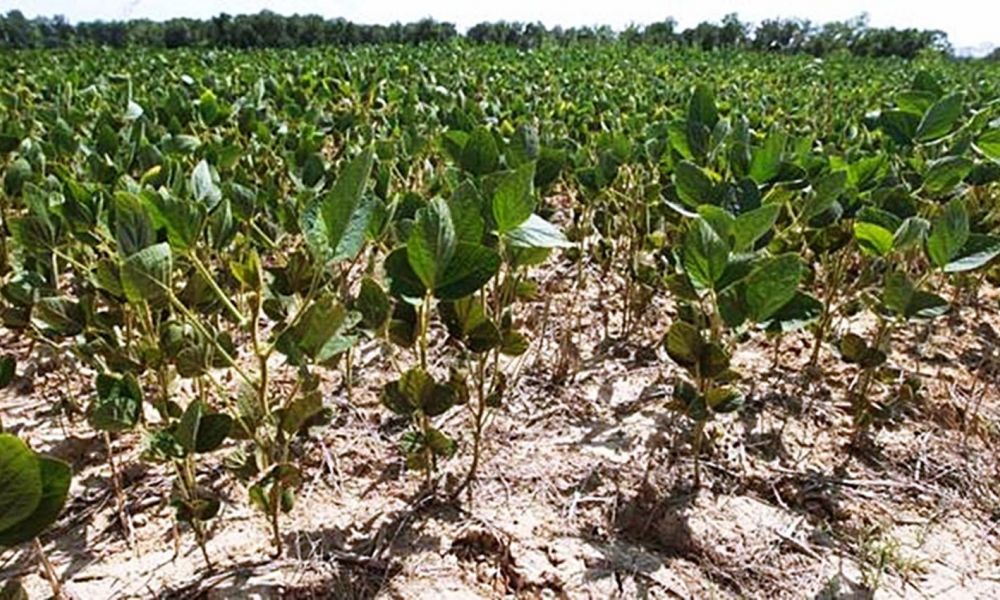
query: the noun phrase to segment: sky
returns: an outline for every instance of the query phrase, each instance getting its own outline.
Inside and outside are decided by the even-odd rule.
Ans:
[[[482,21],[539,21],[548,26],[609,25],[619,30],[631,24],[641,25],[674,17],[682,28],[704,21],[719,21],[726,13],[737,12],[742,20],[755,22],[769,18],[806,18],[816,22],[843,20],[868,12],[872,26],[912,27],[945,30],[955,49],[982,52],[994,44],[1000,44],[1000,3],[995,0],[951,0],[944,2],[925,0],[689,0],[684,2],[629,0],[426,0],[422,2],[394,0],[228,0],[217,1],[194,0],[0,0],[0,12],[19,8],[28,17],[60,14],[75,22],[83,20],[142,18],[161,20],[177,17],[207,18],[223,12],[231,14],[255,13],[265,9],[284,14],[319,14],[329,18],[342,17],[358,23],[410,22],[426,17],[452,22],[463,29]]]

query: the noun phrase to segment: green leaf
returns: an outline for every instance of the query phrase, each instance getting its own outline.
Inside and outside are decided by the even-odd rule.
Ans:
[[[745,297],[749,318],[758,323],[766,321],[795,296],[804,270],[802,263],[796,254],[788,253],[764,261],[745,279]]]
[[[715,413],[726,413],[738,410],[744,404],[744,395],[735,389],[730,387],[712,387],[705,395],[705,402]]]
[[[853,229],[855,238],[864,252],[870,255],[883,257],[892,251],[894,242],[894,233],[874,223],[862,222],[855,222]]]
[[[516,228],[506,233],[505,239],[510,246],[522,248],[565,248],[574,246],[556,226],[536,214],[532,214],[529,218]]]
[[[712,289],[721,278],[727,266],[730,249],[728,245],[704,219],[698,218],[688,231],[684,239],[682,250],[682,265],[686,273],[696,287],[707,289]]]
[[[482,246],[464,243],[458,243],[454,255],[446,268],[434,290],[435,295],[441,300],[456,300],[476,292],[495,276],[499,269],[501,262],[500,256],[494,251]]]
[[[664,341],[665,348],[669,357],[680,366],[690,368],[697,364],[705,342],[697,328],[693,325],[684,321],[675,321],[671,326]]]
[[[903,221],[900,217],[893,213],[873,206],[864,206],[856,213],[856,221],[875,224],[890,232],[894,232],[902,225]]]
[[[456,188],[448,202],[457,240],[472,243],[482,243],[485,225],[482,213],[483,200],[477,189],[470,181],[466,181]]]
[[[296,324],[282,333],[276,342],[276,349],[287,357],[292,365],[303,365],[307,360],[319,363],[324,363],[349,348],[353,338],[346,338],[346,331],[362,318],[359,313],[349,313],[333,294],[325,294],[313,301]],[[345,348],[341,346],[341,341],[348,344]]]
[[[912,282],[904,273],[898,272],[893,272],[886,277],[882,296],[882,300],[887,308],[901,316],[905,316],[910,303],[916,290]]]
[[[443,414],[455,405],[456,397],[455,389],[451,386],[434,382],[431,380],[427,386],[423,388],[420,398],[420,407],[423,413],[431,418]]]
[[[201,234],[206,218],[206,210],[204,206],[190,201],[183,200],[168,194],[145,191],[141,197],[157,227],[161,227],[167,230],[168,239],[172,247],[180,251],[186,251],[193,247]]]
[[[114,232],[118,250],[122,257],[127,257],[155,243],[155,237],[152,221],[144,203],[137,196],[124,192],[117,192],[114,197]]]
[[[122,288],[128,301],[132,303],[139,303],[143,302],[156,303],[165,298],[171,287],[172,259],[170,244],[162,243],[141,250],[131,255],[124,261],[121,271]]]
[[[373,278],[365,276],[362,280],[355,308],[361,313],[361,326],[373,331],[380,331],[388,321],[391,314],[391,302],[389,297],[379,284]]]
[[[971,171],[974,165],[973,161],[967,158],[958,156],[948,156],[930,162],[928,170],[924,177],[924,190],[933,195],[942,195],[953,190]]]
[[[870,347],[862,337],[856,334],[848,333],[841,338],[839,345],[840,352],[845,361],[859,365],[865,368],[874,368],[885,362],[887,358],[884,352],[875,348]]]
[[[469,138],[469,133],[459,130],[450,130],[443,133],[441,137],[441,143],[446,153],[456,162],[461,163],[462,152]]]
[[[468,332],[466,342],[470,351],[478,353],[486,352],[500,346],[504,341],[498,328],[491,320],[485,319],[478,323]]]
[[[15,527],[34,512],[42,499],[42,482],[39,462],[34,454],[23,441],[12,435],[0,433],[0,533]]]
[[[486,127],[479,127],[471,133],[462,150],[460,163],[463,169],[477,176],[482,176],[496,171],[499,164],[499,150],[491,132]]]
[[[210,212],[222,199],[222,192],[216,184],[213,178],[212,171],[207,161],[203,159],[197,164],[190,177],[190,185],[191,191],[195,200],[205,205]]]
[[[813,193],[806,202],[802,211],[801,220],[809,221],[829,210],[842,194],[847,184],[848,172],[843,170],[830,173],[813,184]]]
[[[68,298],[59,296],[42,298],[35,303],[32,315],[35,319],[45,325],[51,333],[67,337],[80,334],[86,326],[86,318],[81,304]]]
[[[896,110],[886,110],[881,113],[879,121],[880,125],[891,138],[897,143],[901,145],[907,145],[911,144],[921,120],[920,116],[908,111]]]
[[[71,468],[67,463],[48,457],[34,457],[40,478],[40,495],[33,511],[10,528],[0,528],[0,547],[11,547],[34,539],[56,521],[66,502],[72,476]],[[0,499],[0,506],[4,505]]]
[[[858,160],[849,164],[847,170],[849,187],[861,190],[867,189],[877,184],[880,179],[886,175],[888,168],[886,155],[879,154]]]
[[[392,294],[398,296],[418,299],[423,297],[426,291],[425,287],[410,265],[408,257],[408,250],[405,245],[392,251],[386,258],[384,262],[384,268],[390,281],[389,289]]]
[[[145,449],[143,453],[143,458],[150,461],[157,462],[165,462],[184,458],[186,451],[179,443],[175,435],[166,430],[159,430],[147,434],[145,441]]]
[[[525,335],[516,331],[510,330],[504,332],[501,347],[501,352],[508,356],[519,356],[525,353],[529,346],[529,341]]]
[[[898,250],[902,250],[915,245],[922,245],[926,240],[930,227],[930,223],[925,219],[918,217],[909,217],[898,227],[894,234],[894,238],[893,247]]]
[[[409,416],[415,411],[417,407],[406,394],[401,387],[402,379],[398,380],[392,381],[382,387],[379,396],[381,403],[394,413],[403,416]]]
[[[780,206],[776,204],[768,204],[738,215],[734,227],[734,234],[735,240],[733,251],[742,252],[751,250],[756,242],[773,228],[780,211]]]
[[[59,235],[54,225],[46,218],[30,215],[18,218],[11,218],[8,222],[12,237],[20,249],[26,254],[39,254],[47,250],[55,250],[59,244]]]
[[[514,171],[506,173],[499,182],[493,195],[492,204],[492,212],[497,229],[500,234],[506,234],[526,222],[535,210],[534,189],[535,162],[530,162],[523,165]]]
[[[698,363],[698,367],[702,376],[712,378],[718,377],[727,371],[730,365],[730,356],[722,346],[717,342],[709,342],[702,347]]]
[[[839,350],[843,358],[849,362],[854,363],[860,363],[863,357],[868,348],[867,344],[861,336],[851,333],[847,333],[841,339],[839,345]]]
[[[785,148],[787,137],[784,133],[773,131],[768,135],[762,147],[755,147],[751,153],[751,161],[749,175],[757,184],[762,185],[771,181],[779,174],[782,156]]]
[[[976,140],[975,144],[979,151],[988,157],[996,161],[1000,162],[1000,128],[993,128],[982,133]]]
[[[408,261],[414,272],[426,288],[434,289],[451,261],[455,253],[457,241],[448,206],[441,198],[435,198],[425,207],[417,211],[416,218],[406,246]]]
[[[947,313],[950,308],[949,303],[943,298],[935,294],[923,291],[916,291],[908,304],[905,316],[908,319],[931,319],[939,317]]]
[[[685,410],[700,399],[698,391],[691,383],[682,379],[678,378],[675,382],[672,392],[672,398],[678,407]]]
[[[687,115],[688,121],[700,124],[711,130],[715,127],[719,119],[718,111],[715,102],[713,90],[708,85],[702,84],[698,84],[695,88],[691,98],[689,102]]]
[[[948,134],[951,130],[954,124],[963,113],[963,101],[964,95],[960,92],[956,92],[941,99],[936,103],[925,113],[916,130],[915,135],[916,140],[922,142],[932,141]]]
[[[682,161],[676,165],[673,179],[678,195],[683,202],[692,208],[696,208],[703,204],[717,204],[716,180],[707,171],[690,161]]]
[[[217,449],[222,445],[232,429],[233,419],[228,415],[221,413],[203,414],[198,428],[194,451],[198,453],[206,453],[211,452]]]
[[[899,93],[894,97],[894,101],[898,109],[921,116],[929,110],[939,96],[939,94],[916,90],[906,90]]]
[[[1000,237],[979,234],[970,234],[967,242],[957,254],[951,258],[948,264],[944,266],[944,271],[949,273],[971,271],[982,267],[986,265],[1000,254]]]
[[[482,304],[478,298],[470,296],[451,302],[443,302],[438,306],[442,319],[452,337],[464,343],[470,351],[478,353],[486,352],[500,345],[503,340],[500,330],[493,321],[486,317]]]
[[[521,124],[518,128],[508,144],[505,152],[505,156],[508,162],[512,166],[516,167],[528,162],[533,161],[538,159],[541,151],[540,146],[539,134],[537,128],[531,125]]]
[[[729,244],[733,242],[736,220],[730,212],[718,206],[706,204],[697,207],[697,214],[703,219],[708,222],[722,240]]]
[[[908,319],[931,319],[945,314],[949,308],[947,301],[937,295],[915,289],[914,285],[904,273],[895,272],[887,276],[883,293],[882,300],[886,307],[898,315]]]
[[[785,333],[801,329],[822,315],[823,304],[811,295],[800,292],[796,292],[795,296],[778,310],[767,320],[761,323],[765,330],[774,333]]]
[[[176,440],[187,453],[191,453],[195,452],[201,423],[205,410],[204,404],[199,400],[193,400],[188,406],[182,415],[177,427],[174,435]]]
[[[374,160],[374,148],[369,148],[345,166],[330,191],[309,206],[302,214],[300,225],[305,236],[306,242],[313,254],[327,262],[353,259],[362,250],[375,204],[373,199],[365,199],[364,193]]]
[[[317,392],[308,393],[298,397],[293,401],[289,405],[282,415],[281,422],[282,429],[289,435],[294,434],[300,430],[308,421],[323,410],[322,395],[318,390]]]
[[[933,264],[939,268],[944,268],[956,256],[969,240],[970,232],[970,227],[968,214],[962,201],[956,198],[948,203],[942,213],[933,219],[926,245],[927,254]]]
[[[131,429],[137,425],[140,419],[143,399],[142,391],[136,378],[129,373],[122,377],[103,373],[97,376],[95,387],[98,395],[87,410],[88,423],[98,431],[118,432]]]
[[[427,434],[425,442],[428,448],[430,448],[435,455],[444,458],[451,458],[457,452],[457,445],[454,440],[436,428],[430,428]]]

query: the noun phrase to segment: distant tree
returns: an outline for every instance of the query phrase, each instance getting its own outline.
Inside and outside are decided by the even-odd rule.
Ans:
[[[723,18],[719,32],[719,42],[721,46],[733,48],[741,47],[745,46],[748,40],[747,35],[750,30],[750,25],[740,21],[737,13],[730,13]]]
[[[163,23],[146,20],[81,22],[73,26],[61,17],[27,19],[20,11],[12,10],[0,17],[0,49],[51,48],[80,44],[117,47],[136,46],[176,48],[195,46],[246,48],[303,47],[324,45],[345,46],[388,43],[405,44],[446,43],[460,37],[453,24],[429,18],[407,24],[360,25],[341,18],[327,19],[317,15],[283,16],[267,10],[254,14],[234,16],[223,13],[209,20],[173,19]],[[866,14],[847,21],[814,26],[808,21],[780,19],[765,20],[755,27],[741,21],[736,13],[730,13],[718,23],[704,22],[679,32],[675,21],[669,18],[642,28],[632,25],[619,34],[607,26],[547,29],[543,24],[499,21],[478,23],[464,34],[464,40],[480,44],[502,44],[525,49],[536,48],[546,43],[567,44],[611,43],[619,41],[630,46],[642,43],[663,46],[683,45],[709,51],[721,48],[749,48],[760,51],[794,53],[803,52],[818,56],[845,50],[857,55],[914,57],[924,52],[951,53],[951,48],[943,31],[869,27]]]
[[[675,19],[669,18],[663,21],[651,24],[643,31],[643,37],[646,42],[658,45],[673,45],[679,42],[679,37],[675,30],[677,25]]]
[[[187,23],[181,19],[174,19],[165,23],[163,30],[163,42],[166,48],[171,48],[185,47],[192,45],[192,33]]]

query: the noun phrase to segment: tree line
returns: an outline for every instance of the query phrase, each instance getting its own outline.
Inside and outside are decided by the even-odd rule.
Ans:
[[[224,13],[207,20],[179,18],[161,22],[145,19],[71,23],[61,16],[28,18],[15,9],[0,17],[0,49],[58,48],[80,45],[120,47],[135,46],[171,48],[188,47],[285,48],[328,45],[343,46],[370,44],[418,44],[447,42],[464,38],[468,42],[502,44],[527,49],[547,44],[624,42],[631,45],[646,44],[697,48],[708,50],[740,48],[783,53],[807,53],[818,57],[838,51],[873,57],[895,56],[911,58],[925,51],[951,53],[951,47],[944,31],[871,27],[865,15],[847,21],[818,24],[798,19],[769,19],[756,24],[741,21],[736,14],[729,14],[718,23],[706,22],[681,30],[673,18],[645,26],[631,26],[620,33],[607,26],[591,27],[549,28],[540,23],[498,22],[476,24],[462,35],[454,24],[428,19],[406,24],[374,25],[357,24],[342,18],[329,19],[316,15],[280,15],[271,11],[233,16]]]

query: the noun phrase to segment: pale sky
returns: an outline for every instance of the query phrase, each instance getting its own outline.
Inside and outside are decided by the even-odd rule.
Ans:
[[[819,22],[848,19],[867,11],[873,26],[913,27],[944,30],[957,50],[1000,43],[1000,2],[993,0],[949,0],[944,2],[925,0],[700,0],[684,2],[629,0],[426,0],[422,2],[393,0],[220,0],[0,0],[0,12],[18,8],[27,16],[62,14],[72,21],[105,19],[147,18],[161,20],[177,17],[207,18],[223,12],[231,14],[253,13],[265,9],[284,14],[318,14],[328,17],[343,17],[358,23],[408,22],[429,16],[439,20],[454,22],[462,30],[478,22],[503,20],[529,22],[540,21],[549,26],[562,26],[606,24],[620,30],[631,23],[645,24],[673,16],[683,28],[705,20],[718,21],[727,13],[737,12],[743,21],[755,21],[775,17],[800,17]]]

